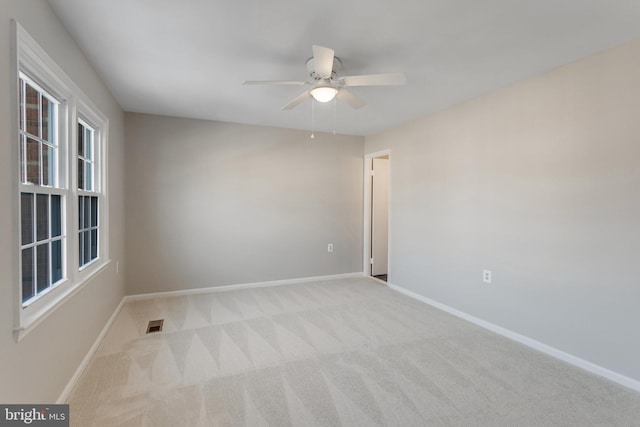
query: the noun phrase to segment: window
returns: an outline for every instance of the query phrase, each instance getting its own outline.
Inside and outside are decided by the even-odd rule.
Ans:
[[[15,94],[15,177],[17,197],[15,222],[17,263],[15,271],[16,294],[15,335],[18,340],[40,323],[55,309],[109,263],[107,237],[106,155],[108,121],[77,87],[20,26],[14,22],[15,44],[14,56],[16,89]]]
[[[66,191],[59,187],[58,164],[59,152],[56,120],[59,101],[21,73],[19,80],[19,106],[20,198],[21,274],[22,304],[27,305],[36,298],[45,293],[63,279],[63,249],[65,236],[62,225]]]
[[[96,163],[96,131],[80,119],[78,124],[77,137],[77,158],[78,196],[79,262],[80,268],[98,258],[99,249],[99,193],[97,193],[98,184],[96,178],[99,167]]]

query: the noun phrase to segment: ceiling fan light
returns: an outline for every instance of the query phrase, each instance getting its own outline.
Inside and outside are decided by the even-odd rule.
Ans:
[[[328,86],[321,86],[315,88],[310,91],[310,93],[315,100],[319,102],[324,103],[328,102],[334,99],[338,91],[336,88]]]

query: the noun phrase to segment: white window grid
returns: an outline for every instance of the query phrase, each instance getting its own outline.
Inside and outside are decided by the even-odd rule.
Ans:
[[[52,127],[48,140],[44,138],[42,126],[39,126],[38,135],[28,132],[27,115],[27,103],[21,104],[19,133],[20,141],[21,170],[20,175],[22,184],[34,184],[43,187],[58,187],[60,180],[58,176],[59,167],[57,159],[59,158],[58,141],[58,108],[61,103],[51,95],[37,83],[23,72],[20,72],[20,97],[26,100],[26,87],[29,85],[38,92],[38,106],[43,105],[42,98],[44,98],[52,103],[53,108],[49,114],[48,120]],[[44,148],[50,148],[54,156],[47,159],[50,161],[50,177],[45,184],[43,173],[43,168],[40,167],[38,173],[38,183],[30,183],[28,180],[28,164],[27,141],[31,139]],[[38,154],[38,164],[43,165],[43,150],[41,147]],[[42,108],[38,108],[38,123],[43,123]]]

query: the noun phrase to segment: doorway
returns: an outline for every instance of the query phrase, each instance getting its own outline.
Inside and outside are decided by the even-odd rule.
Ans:
[[[364,270],[367,275],[388,283],[389,267],[389,234],[390,190],[389,181],[390,173],[390,149],[365,156],[365,217]]]

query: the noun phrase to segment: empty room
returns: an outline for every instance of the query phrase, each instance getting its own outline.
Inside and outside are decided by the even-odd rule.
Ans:
[[[163,426],[640,426],[640,2],[624,0],[459,1],[433,0],[260,1],[182,0],[0,0],[0,131],[0,425]]]

